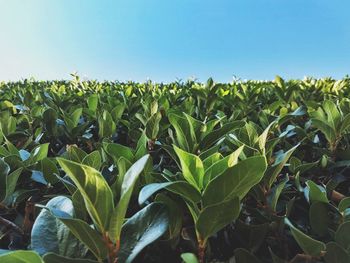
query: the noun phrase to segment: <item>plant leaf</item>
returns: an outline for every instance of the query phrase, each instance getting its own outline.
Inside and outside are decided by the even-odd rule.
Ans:
[[[110,218],[111,211],[113,211],[114,206],[113,195],[111,190],[103,176],[98,171],[91,167],[61,158],[57,158],[58,162],[63,169],[73,181],[76,185],[82,195],[84,199],[87,210],[92,219],[101,232],[105,232],[105,230],[108,226]]]
[[[266,179],[269,187],[273,186],[272,185],[275,181],[277,177],[285,165],[292,154],[296,149],[299,145],[298,143],[297,145],[293,147],[283,154],[278,162],[274,166],[269,169],[268,170],[265,176]]]
[[[174,149],[176,153],[180,160],[183,175],[186,181],[187,181],[199,190],[203,189],[204,171],[204,167],[202,162],[199,157],[193,154],[184,151],[174,145]]]
[[[253,156],[237,163],[237,164],[232,167],[227,169],[226,171],[209,182],[203,193],[203,205],[204,207],[218,203],[219,203],[227,199],[230,199],[234,196],[238,196],[240,200],[244,197],[253,186],[260,182],[263,176],[267,166],[265,156]]]
[[[159,238],[167,231],[168,227],[168,217],[167,210],[165,206],[159,203],[152,203],[144,208],[138,212],[127,221],[123,226],[121,234],[121,246],[118,255],[118,259],[120,262],[131,263],[135,258],[145,247]]]
[[[8,253],[2,254],[0,254],[0,262],[3,263],[45,263],[37,253],[33,251],[17,250],[16,251],[12,251]]]
[[[48,253],[43,256],[43,258],[44,262],[47,263],[98,263],[98,261],[91,260],[87,259],[77,258],[72,258],[60,255],[53,253]]]
[[[118,204],[112,213],[110,222],[109,229],[110,238],[114,241],[118,242],[120,237],[121,230],[124,219],[134,186],[141,173],[145,167],[151,156],[147,154],[134,163],[125,174],[123,182],[121,188],[121,196]]]
[[[294,238],[303,251],[307,254],[313,256],[318,256],[322,253],[321,252],[326,250],[326,246],[323,242],[316,240],[305,234],[301,231],[292,225],[292,223],[287,219],[289,218],[285,218],[285,224],[287,224],[290,228],[292,234]]]
[[[344,249],[349,250],[350,248],[350,237],[349,233],[350,229],[350,221],[346,221],[348,222],[345,222],[339,226],[335,234],[335,241],[343,247]]]
[[[236,263],[261,263],[261,261],[255,256],[247,250],[242,248],[237,248],[239,249],[235,249],[234,253],[236,261]]]
[[[240,210],[240,204],[238,196],[233,198],[213,205],[207,206],[201,211],[197,220],[195,224],[196,226],[196,230],[202,240],[207,240],[211,236],[220,230],[238,217]]]
[[[49,211],[43,208],[33,224],[31,235],[31,248],[41,255],[51,252],[57,253],[63,256],[74,257],[83,257],[87,251],[84,245],[81,244],[71,233],[68,227],[67,227]],[[49,209],[55,209],[60,210],[72,216],[74,215],[74,209],[72,201],[68,198],[63,196],[57,196],[50,200],[45,206]]]
[[[326,263],[346,263],[350,262],[350,257],[349,252],[348,252],[343,248],[340,246],[335,242],[329,242],[328,244],[327,242],[326,249],[327,251],[324,257]]]
[[[185,263],[199,263],[199,262],[195,254],[191,253],[183,253],[182,252],[181,257],[184,262]]]
[[[78,239],[88,247],[90,251],[94,254],[97,259],[105,259],[107,256],[107,249],[104,243],[100,234],[94,229],[84,221],[79,219],[71,218],[70,215],[62,211],[55,209],[50,209],[50,212],[67,226],[76,238]]]

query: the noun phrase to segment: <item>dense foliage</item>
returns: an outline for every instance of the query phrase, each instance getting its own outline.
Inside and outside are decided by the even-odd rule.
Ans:
[[[312,262],[343,263],[350,262],[350,147],[350,79],[311,79],[285,81],[279,77],[272,81],[235,81],[229,84],[215,83],[211,78],[204,84],[193,81],[165,84],[82,81],[74,75],[73,80],[41,82],[30,80],[0,84],[0,262],[54,262],[220,262],[253,263]]]

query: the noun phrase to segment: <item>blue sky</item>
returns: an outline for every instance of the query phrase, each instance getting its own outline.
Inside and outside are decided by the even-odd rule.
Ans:
[[[32,76],[38,79],[69,79],[72,72],[76,71],[83,77],[102,80],[130,80],[143,81],[149,78],[156,81],[170,81],[195,77],[203,82],[210,76],[219,81],[230,81],[234,75],[243,79],[272,79],[277,74],[287,78],[302,78],[307,75],[317,77],[330,76],[340,78],[350,73],[350,1],[345,0],[191,0],[67,0],[0,0],[0,80],[16,80]]]

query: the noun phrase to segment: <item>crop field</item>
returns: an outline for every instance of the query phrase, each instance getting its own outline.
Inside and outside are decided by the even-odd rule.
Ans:
[[[217,83],[210,79],[205,84],[194,81],[163,83],[108,82],[84,81],[74,74],[71,81],[43,81],[25,80],[18,82],[0,83],[0,263],[91,263],[95,262],[122,263],[157,263],[174,262],[197,263],[221,262],[244,263],[292,263],[303,262],[350,263],[350,78],[336,80],[329,78],[322,79],[284,80],[278,76],[272,81],[244,81],[236,80],[231,83]]]

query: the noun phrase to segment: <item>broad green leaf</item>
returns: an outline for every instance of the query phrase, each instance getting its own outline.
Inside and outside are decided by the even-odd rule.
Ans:
[[[136,257],[145,247],[159,238],[167,231],[168,227],[168,216],[167,209],[160,203],[152,203],[141,210],[131,217],[127,221],[123,226],[121,234],[121,246],[118,255],[118,259],[120,262],[131,263]]]
[[[261,150],[264,155],[265,153],[265,146],[267,141],[268,135],[269,132],[271,128],[276,122],[273,122],[269,124],[264,131],[258,138],[259,149]]]
[[[125,146],[119,144],[111,143],[104,143],[103,145],[105,150],[114,160],[116,163],[119,159],[119,158],[123,157],[128,160],[130,160],[130,161],[134,159],[134,155],[132,150],[129,148]]]
[[[112,190],[116,197],[119,198],[120,198],[122,185],[124,180],[124,177],[128,169],[132,166],[132,162],[123,157],[120,157],[117,162],[118,172],[118,176],[116,181],[115,182],[112,186]]]
[[[140,158],[148,153],[148,148],[147,143],[148,145],[148,139],[144,132],[142,134],[137,143],[136,149],[135,152],[135,160],[140,159]]]
[[[306,183],[306,184],[308,188],[308,196],[311,203],[316,201],[326,203],[328,204],[329,201],[328,200],[326,190],[322,187],[319,186],[312,181],[310,180],[309,179]]]
[[[271,189],[267,200],[270,207],[273,211],[276,211],[276,208],[278,200],[286,184],[289,180],[289,178],[286,174],[285,178]]]
[[[344,212],[345,210],[346,209],[350,207],[350,197],[345,197],[347,198],[342,199],[339,204],[338,207],[339,212]]]
[[[92,167],[97,170],[99,170],[101,166],[102,162],[100,152],[96,150],[87,155],[82,161],[82,163],[88,166]]]
[[[31,233],[31,249],[35,250],[39,255],[43,255],[49,252],[57,253],[63,256],[74,257],[84,257],[87,251],[86,247],[73,236],[68,228],[47,209],[42,209],[33,225]],[[71,216],[74,216],[74,209],[72,201],[68,198],[63,196],[57,196],[49,201],[45,206],[49,209],[56,209],[64,212]]]
[[[326,246],[323,242],[316,240],[305,234],[301,231],[292,225],[288,218],[285,218],[285,224],[287,224],[290,228],[292,234],[294,238],[303,251],[307,254],[313,256],[319,256],[322,252],[326,250]]]
[[[7,147],[9,153],[13,155],[17,155],[16,156],[20,157],[20,155],[19,151],[10,141],[6,139],[6,138],[5,136],[6,141],[5,143]]]
[[[339,111],[336,106],[334,102],[329,100],[327,100],[323,102],[323,108],[324,110],[327,114],[327,120],[333,128],[335,130],[337,130],[339,128],[339,124],[341,120],[341,116]]]
[[[215,145],[208,149],[202,152],[201,152],[199,156],[201,160],[204,160],[210,157],[210,156],[215,154],[218,153],[220,146],[220,144],[216,144],[218,145]]]
[[[334,142],[336,139],[336,130],[332,127],[323,121],[316,119],[312,119],[312,124],[324,134],[328,142]]]
[[[5,254],[13,251],[6,249],[0,249],[0,255]]]
[[[210,180],[214,179],[214,178],[222,173],[228,168],[233,166],[237,164],[239,156],[243,150],[244,146],[241,146],[235,151],[229,155],[218,161],[213,164],[205,170],[205,175],[204,182],[205,180],[204,186],[206,186]]]
[[[150,117],[151,118],[147,121],[145,129],[145,133],[149,139],[155,140],[157,137],[159,130],[159,123],[161,120],[162,116],[160,112],[158,112],[156,113]]]
[[[82,108],[76,108],[72,113],[68,115],[64,118],[67,126],[68,130],[71,131],[78,125],[82,112]]]
[[[182,114],[186,117],[186,118],[189,124],[191,137],[192,137],[194,142],[200,141],[201,133],[202,128],[205,127],[203,123],[203,122],[200,121],[185,113]]]
[[[234,252],[236,263],[261,263],[261,261],[254,255],[247,250],[242,248],[238,248],[237,250],[236,248]]]
[[[23,170],[23,168],[18,168],[18,169],[14,171],[7,176],[6,189],[6,198],[10,196],[15,190],[19,177],[21,174]]]
[[[95,112],[97,108],[98,104],[98,95],[96,94],[92,94],[94,95],[89,96],[87,101],[88,107],[92,112]]]
[[[0,146],[3,142],[4,136],[1,128],[1,124],[0,126]]]
[[[206,240],[238,217],[240,210],[240,203],[238,197],[234,197],[234,198],[223,201],[219,203],[213,205],[207,206],[201,211],[198,218],[195,223],[197,233],[198,231],[199,236],[202,240]]]
[[[44,262],[41,258],[36,252],[32,251],[16,250],[17,251],[12,251],[8,253],[2,254],[0,254],[0,262],[3,263],[44,263]]]
[[[36,148],[31,151],[30,157],[26,162],[25,160],[25,165],[31,165],[37,162],[42,160],[47,157],[49,145],[49,143],[48,143],[37,146]]]
[[[299,145],[298,143],[297,145],[293,147],[283,154],[280,158],[273,166],[267,170],[265,177],[267,181],[269,187],[273,186],[272,185],[275,181],[277,177],[287,162],[288,160]]]
[[[235,121],[224,124],[222,127],[214,130],[204,137],[200,143],[200,149],[208,149],[220,139],[226,135],[234,130],[241,128],[246,123],[243,121]]]
[[[284,80],[283,80],[280,76],[276,75],[274,81],[277,85],[278,87],[283,88],[284,88],[285,84]]]
[[[191,202],[192,203],[196,203],[200,202],[201,198],[201,195],[197,188],[185,181],[176,181],[175,183],[168,186],[167,185],[167,190],[179,195],[185,199],[186,200]]]
[[[285,260],[280,258],[274,253],[270,247],[269,246],[269,250],[273,263],[289,263]]]
[[[43,258],[44,262],[47,263],[98,263],[98,261],[91,260],[89,259],[77,258],[73,258],[67,257],[53,253],[48,253],[43,256]]]
[[[168,117],[169,121],[175,130],[176,132],[176,143],[178,147],[185,151],[191,151],[195,142],[194,143],[193,139],[190,134],[190,129],[189,124],[186,118],[185,117],[178,114],[174,114],[172,113],[168,115]]]
[[[46,181],[50,183],[50,184],[54,184],[58,182],[59,180],[57,176],[59,175],[59,172],[57,167],[55,163],[48,158],[44,158],[41,162],[41,170]]]
[[[195,254],[191,253],[183,253],[182,252],[181,257],[184,262],[185,263],[199,263],[199,262]]]
[[[134,163],[126,173],[122,184],[121,189],[120,199],[118,204],[115,209],[114,209],[110,219],[109,230],[110,238],[114,241],[119,241],[121,230],[129,203],[135,184],[141,173],[144,169],[146,165],[150,158],[150,155],[146,155]]]
[[[253,186],[260,182],[263,176],[267,166],[265,156],[254,156],[239,162],[232,167],[228,168],[225,172],[211,180],[205,189],[203,195],[203,206],[206,207],[206,206],[216,204],[228,199],[230,199],[235,196],[238,196],[240,200],[246,195]]]
[[[154,201],[157,202],[161,203],[165,205],[167,209],[169,217],[169,223],[168,234],[165,239],[170,240],[179,236],[182,229],[183,221],[183,211],[182,204],[178,202],[178,200],[168,196],[168,195],[161,193],[162,194],[157,194],[157,195]]]
[[[185,179],[187,181],[195,187],[200,190],[203,188],[204,173],[204,169],[203,164],[199,157],[193,154],[184,151],[174,145],[174,149],[176,153],[180,160],[182,171],[183,176]]]
[[[57,160],[60,165],[67,174],[74,182],[81,193],[84,199],[87,210],[92,219],[100,231],[104,232],[108,227],[110,219],[111,213],[114,207],[113,196],[112,192],[106,181],[100,172],[91,167],[74,162],[61,158],[57,158]]]
[[[88,248],[94,255],[98,259],[105,259],[107,256],[107,249],[105,244],[100,233],[95,230],[89,225],[85,222],[79,219],[75,219],[67,217],[66,215],[62,216],[63,213],[59,211],[59,212],[52,209],[51,212],[58,218],[68,227],[75,237],[85,244]]]
[[[249,122],[245,123],[244,127],[241,128],[238,133],[239,140],[243,142],[245,144],[252,147],[255,147],[256,143],[259,141],[258,134],[256,128],[256,124],[252,122]],[[259,145],[258,146],[259,148]]]
[[[153,194],[173,184],[175,184],[178,182],[165,182],[163,183],[154,183],[146,185],[142,188],[139,194],[138,201],[139,205],[141,205],[145,203]]]
[[[8,136],[14,133],[15,133],[17,124],[17,119],[15,117],[11,116],[9,116],[6,120],[2,120],[2,122],[0,122],[0,128],[2,131],[3,135]]]
[[[311,227],[314,233],[315,233],[320,236],[324,236],[328,234],[328,226],[330,222],[328,204],[321,202],[316,201],[311,204],[309,211],[309,218]]]
[[[340,134],[344,134],[346,131],[347,130],[350,128],[350,113],[348,113],[344,118],[342,121],[341,126],[339,132]]]
[[[10,170],[10,168],[8,164],[0,158],[0,202],[2,201],[11,195],[15,190],[18,179],[23,169],[19,168],[13,172],[9,174]]]
[[[114,121],[116,122],[121,119],[122,116],[125,109],[125,104],[117,104],[119,105],[115,106],[111,112],[111,115]]]
[[[350,255],[348,251],[347,251],[336,243],[337,242],[328,242],[326,246],[326,251],[327,251],[324,257],[325,262],[328,263],[349,263],[350,261]]]
[[[215,163],[223,159],[223,156],[218,152],[216,152],[214,153],[203,160],[203,166],[205,170],[206,170]],[[202,157],[200,156],[199,156],[200,158]]]
[[[242,221],[238,220],[235,223],[235,232],[238,237],[239,237],[240,243],[244,248],[249,249],[249,251],[254,252],[258,250],[266,239],[266,235],[268,234],[269,228],[269,223],[258,224],[246,223]]]
[[[81,163],[83,159],[87,156],[87,154],[86,152],[75,145],[68,145],[67,147],[67,151],[69,159],[72,161],[76,162]]]
[[[87,218],[88,213],[86,208],[85,206],[84,199],[82,195],[78,189],[77,189],[72,195],[71,197],[75,211],[75,217],[78,219],[86,220]]]
[[[116,125],[111,115],[108,111],[105,110],[102,115],[98,119],[98,125],[99,129],[98,134],[100,139],[108,137],[110,137],[115,133],[116,129]]]
[[[350,221],[346,221],[348,222],[345,222],[339,226],[335,234],[335,241],[345,249],[349,251],[350,247],[350,237],[349,233],[350,229]]]
[[[189,202],[185,201],[185,203],[191,215],[194,222],[197,222],[200,212],[201,212],[197,205],[191,202]]]

